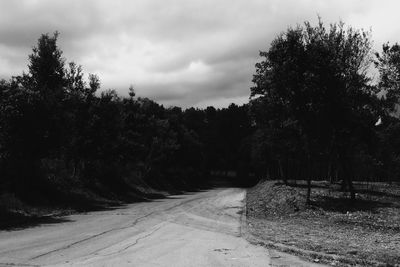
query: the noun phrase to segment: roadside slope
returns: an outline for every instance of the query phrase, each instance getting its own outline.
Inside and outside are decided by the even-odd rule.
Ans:
[[[400,261],[400,238],[399,225],[400,206],[398,202],[400,190],[396,191],[380,184],[369,190],[364,190],[361,185],[357,185],[359,193],[356,203],[350,203],[336,187],[325,182],[314,182],[311,206],[304,205],[306,189],[302,184],[287,186],[275,181],[265,181],[248,190],[246,207],[247,211],[247,226],[253,242],[266,245],[267,247],[303,256],[313,261],[344,266],[358,264],[364,266],[396,266]]]

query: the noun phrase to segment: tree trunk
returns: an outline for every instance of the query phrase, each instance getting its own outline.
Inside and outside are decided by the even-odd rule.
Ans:
[[[280,176],[285,185],[287,185],[287,180],[285,174],[284,174],[281,162],[281,160],[278,160],[278,164],[279,168]]]
[[[312,177],[308,176],[307,183],[307,196],[306,203],[307,205],[311,204],[311,178]]]
[[[307,192],[306,203],[307,205],[311,204],[311,172],[312,174],[311,161],[309,156],[308,158],[308,162],[307,167],[308,169],[306,173],[307,173]]]
[[[353,178],[353,170],[351,165],[349,162],[350,159],[347,157],[342,155],[341,158],[341,162],[343,170],[343,175],[345,176],[343,179],[342,185],[342,189],[347,189],[350,194],[350,196],[351,200],[355,200],[356,196],[355,194],[355,190],[352,182]]]
[[[332,163],[331,159],[328,159],[327,174],[327,179],[329,179],[331,185],[332,183],[333,185],[334,181],[332,173]]]
[[[352,178],[349,176],[348,175],[347,181],[350,194],[351,198],[351,200],[355,201],[354,200],[356,199],[354,185],[353,187]]]

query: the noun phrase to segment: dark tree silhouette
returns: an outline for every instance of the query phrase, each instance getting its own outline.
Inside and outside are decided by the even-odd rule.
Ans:
[[[298,133],[294,135],[304,148],[309,189],[311,180],[316,174],[311,171],[324,157],[337,160],[343,172],[343,178],[347,185],[353,200],[355,196],[352,180],[354,175],[352,167],[352,147],[366,136],[374,122],[372,105],[376,97],[374,87],[370,86],[370,82],[366,72],[369,65],[370,41],[368,32],[361,31],[350,28],[345,29],[343,23],[333,24],[327,30],[321,21],[317,26],[312,26],[307,21],[303,27],[290,28],[274,40],[269,50],[259,54],[266,59],[256,65],[256,73],[253,79],[255,86],[251,88],[251,92],[256,122],[270,131],[280,131],[281,137],[280,142],[283,147],[286,139],[282,131],[292,127],[297,128]],[[283,158],[288,158],[289,151],[286,146],[283,153]],[[279,170],[281,170],[281,160],[278,160]],[[310,189],[306,200],[310,201]]]

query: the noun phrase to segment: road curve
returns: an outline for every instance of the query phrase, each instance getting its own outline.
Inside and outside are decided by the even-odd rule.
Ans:
[[[65,216],[65,222],[50,224],[44,224],[36,227],[14,231],[0,231],[0,266],[272,266],[270,255],[269,251],[262,247],[252,245],[241,237],[241,219],[245,198],[245,190],[233,188],[228,188],[175,196],[165,199],[133,204],[117,209]]]

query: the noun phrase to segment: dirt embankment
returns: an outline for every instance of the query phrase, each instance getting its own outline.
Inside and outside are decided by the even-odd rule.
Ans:
[[[400,266],[400,185],[396,184],[370,183],[356,183],[357,195],[357,201],[351,202],[344,192],[340,191],[340,186],[330,184],[326,182],[313,182],[311,205],[305,205],[306,188],[304,183],[285,185],[276,181],[265,181],[248,190],[247,197],[247,228],[253,242],[257,242],[276,249],[301,255],[313,261],[326,263],[336,266]]]

